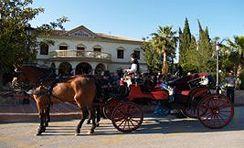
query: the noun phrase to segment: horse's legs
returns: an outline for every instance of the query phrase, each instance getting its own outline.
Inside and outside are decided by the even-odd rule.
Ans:
[[[50,103],[45,110],[45,127],[49,126],[48,125],[48,122],[50,122]]]
[[[96,108],[96,117],[97,121],[96,125],[98,128],[99,124],[99,123],[101,119],[101,112],[100,105],[96,106],[95,110]]]
[[[89,107],[88,110],[89,113],[91,117],[92,121],[92,126],[89,133],[90,134],[94,133],[94,131],[96,127],[96,123],[94,113],[94,108],[93,107]]]
[[[43,109],[39,111],[40,125],[39,127],[36,135],[41,135],[42,132],[45,132],[45,128],[44,124],[45,120],[45,114]]]
[[[51,99],[50,95],[48,99],[49,103],[48,101],[47,111],[48,115],[47,113],[47,121],[50,122],[50,109],[51,103]]]
[[[80,132],[80,129],[87,116],[86,109],[87,108],[82,108],[81,111],[81,119],[78,125],[77,126],[76,130],[76,134],[77,136]]]
[[[89,116],[88,117],[87,124],[90,124],[92,119],[91,114],[88,110]]]
[[[97,121],[97,126],[99,126],[100,118],[100,110],[99,106],[95,106],[93,107],[94,109],[94,116],[95,116],[97,120],[96,123]],[[92,119],[92,115],[90,111],[88,109],[89,117],[87,121],[87,124],[90,124]]]

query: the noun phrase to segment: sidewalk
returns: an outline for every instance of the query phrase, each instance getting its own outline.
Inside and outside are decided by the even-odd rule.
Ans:
[[[235,105],[244,105],[244,90],[236,90],[235,93]]]
[[[0,105],[0,123],[5,122],[20,122],[35,121],[39,121],[39,119],[35,102],[32,99],[30,103],[30,104],[21,105],[23,104],[10,105]],[[51,112],[50,110],[51,116],[51,120],[56,120],[54,121],[61,120],[72,119],[76,119],[80,118],[80,112],[79,108],[72,104],[68,103],[59,103],[61,104],[56,104],[51,106]]]

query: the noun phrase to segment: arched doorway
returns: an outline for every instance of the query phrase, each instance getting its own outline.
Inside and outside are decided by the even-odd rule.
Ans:
[[[58,69],[59,72],[58,73],[62,75],[66,75],[66,76],[71,74],[72,69],[72,65],[70,63],[66,62],[62,62],[59,66],[59,71]]]
[[[81,63],[80,63],[76,66],[75,73],[76,75],[81,74],[91,74],[92,72],[92,67],[89,63],[83,62]]]
[[[51,63],[50,69],[51,67],[52,72],[56,74],[56,67],[55,63]]]
[[[95,74],[97,75],[101,75],[103,71],[104,72],[106,70],[105,65],[101,63],[97,65],[95,69]]]

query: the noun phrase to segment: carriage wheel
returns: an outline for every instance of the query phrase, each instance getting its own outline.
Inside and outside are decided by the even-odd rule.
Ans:
[[[130,102],[124,102],[116,107],[112,115],[112,122],[115,128],[122,132],[127,133],[131,132],[135,130],[140,127],[143,121],[143,113],[140,107],[134,103]]]
[[[204,86],[200,86],[200,87],[195,88],[192,90],[191,90],[189,98],[190,102],[191,100],[191,104],[190,106],[183,109],[182,108],[183,114],[184,114],[188,117],[193,118],[197,118],[198,116],[197,106],[199,102],[202,98],[207,96],[210,92],[208,88],[209,87]]]
[[[128,93],[128,87],[124,85],[120,85],[118,89],[119,96],[122,97],[126,97]]]
[[[120,101],[116,99],[112,98],[108,100],[103,107],[103,113],[106,118],[111,120],[111,116],[116,106],[118,106],[120,103]]]
[[[234,113],[234,107],[233,105],[227,97],[223,95],[213,94],[214,95],[210,95],[200,101],[197,108],[198,108],[198,117],[202,124],[207,127],[213,129],[221,128],[229,124],[233,117]]]
[[[198,114],[197,109],[196,109],[192,107],[187,107],[183,109],[182,110],[183,114],[188,117],[191,118],[197,118],[198,116]]]

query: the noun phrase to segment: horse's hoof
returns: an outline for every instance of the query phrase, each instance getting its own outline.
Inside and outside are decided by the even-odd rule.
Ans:
[[[46,127],[44,126],[41,130],[41,132],[45,132],[46,131]]]
[[[94,131],[92,130],[90,131],[88,131],[87,134],[90,135],[94,134]]]
[[[47,123],[45,123],[45,127],[48,127],[50,125]]]
[[[39,130],[38,131],[36,134],[36,136],[41,136],[42,132],[43,131]]]
[[[37,134],[35,135],[41,135],[41,133],[45,132],[46,129],[44,125],[43,127],[39,127],[37,130]]]
[[[75,136],[79,136],[80,133],[76,133]]]
[[[97,122],[96,127],[99,127],[99,123],[98,124]]]
[[[80,130],[76,130],[76,134],[74,135],[79,135],[80,134]]]
[[[41,136],[41,133],[37,133],[36,136]]]

